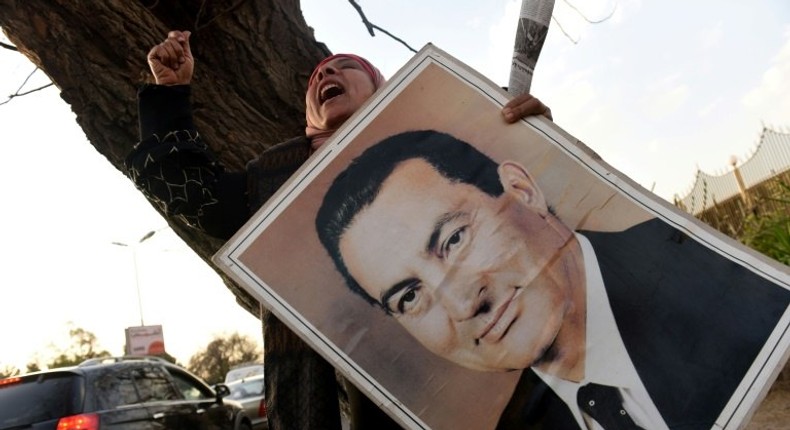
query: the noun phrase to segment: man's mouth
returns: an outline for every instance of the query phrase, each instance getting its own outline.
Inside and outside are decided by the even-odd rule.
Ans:
[[[328,83],[320,88],[319,97],[319,103],[323,104],[327,101],[332,99],[345,93],[345,91],[343,87],[336,83]]]
[[[504,337],[515,320],[516,315],[511,312],[507,312],[513,301],[522,293],[523,289],[519,287],[514,289],[510,297],[495,310],[490,321],[485,325],[480,333],[475,339],[475,345],[479,344],[482,339],[490,343],[494,343],[500,340]]]

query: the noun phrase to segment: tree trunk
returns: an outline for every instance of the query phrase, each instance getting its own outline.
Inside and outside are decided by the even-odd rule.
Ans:
[[[170,29],[190,30],[192,50],[196,59],[193,94],[196,127],[229,169],[238,169],[267,146],[304,132],[304,95],[306,83],[313,66],[330,52],[325,46],[315,40],[302,15],[298,0],[238,0],[223,2],[200,0],[101,0],[0,0],[0,26],[20,51],[47,74],[61,91],[61,96],[70,106],[91,144],[122,172],[124,158],[137,140],[136,89],[149,77],[146,55],[150,47],[162,41]],[[222,243],[169,219],[170,226],[207,262]],[[258,317],[258,303],[223,275],[240,305]]]
[[[17,48],[51,78],[72,110],[91,144],[125,175],[122,162],[138,139],[136,97],[137,88],[150,77],[145,56],[151,47],[163,40],[170,29],[190,30],[192,50],[196,60],[192,94],[196,124],[201,134],[227,168],[240,169],[265,147],[304,133],[304,92],[312,67],[330,52],[326,47],[315,40],[301,13],[299,2],[295,0],[232,0],[211,2],[204,0],[0,0],[0,26]],[[210,258],[223,243],[173,220],[167,220],[174,231],[211,266]],[[305,422],[322,423],[337,419],[337,397],[333,412],[318,404],[331,403],[332,399],[307,399],[295,410],[283,411],[297,416]],[[259,306],[256,300],[220,273],[241,306],[259,318]],[[280,325],[272,343],[286,338],[282,350],[299,340]]]

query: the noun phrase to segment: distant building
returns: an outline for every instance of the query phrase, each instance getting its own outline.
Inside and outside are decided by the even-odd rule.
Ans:
[[[790,186],[790,132],[764,127],[758,144],[753,154],[746,160],[739,164],[735,156],[731,161],[732,169],[721,175],[716,176],[698,170],[694,184],[690,192],[684,197],[675,196],[675,205],[729,235],[739,232],[744,218],[749,214],[755,214],[759,211],[779,209],[790,211],[787,204],[771,200],[781,194],[781,186]]]

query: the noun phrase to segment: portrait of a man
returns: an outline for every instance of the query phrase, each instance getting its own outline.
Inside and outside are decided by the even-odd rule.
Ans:
[[[558,428],[586,428],[591,419],[603,428],[710,428],[790,302],[790,291],[782,290],[704,248],[655,219],[618,234],[575,233],[554,215],[537,182],[523,166],[509,160],[498,164],[470,145],[445,133],[427,130],[400,133],[372,146],[349,164],[328,189],[315,221],[319,237],[351,290],[392,317],[430,351],[462,366],[481,371],[529,370],[504,416],[503,428],[521,428],[527,424]],[[553,388],[537,397],[542,383]],[[601,410],[608,401],[614,410]]]
[[[400,424],[409,429],[735,429],[747,422],[785,361],[790,347],[790,271],[720,234],[640,187],[554,123],[536,116],[508,126],[500,113],[507,96],[501,89],[434,47],[426,47],[358,111],[216,255],[218,265]]]

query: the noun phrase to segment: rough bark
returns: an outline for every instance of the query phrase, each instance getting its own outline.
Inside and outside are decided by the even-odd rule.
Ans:
[[[123,173],[123,159],[137,140],[136,90],[149,76],[146,61],[146,53],[172,29],[192,30],[191,43],[196,62],[193,90],[196,124],[206,140],[229,169],[240,168],[264,147],[304,132],[304,92],[311,68],[330,51],[315,39],[303,18],[298,0],[237,0],[221,2],[202,0],[0,0],[0,27],[21,52],[46,73],[61,91],[61,96],[70,106],[91,144]],[[206,262],[222,243],[170,220],[170,225]],[[258,303],[223,275],[240,305],[258,317]]]
[[[228,169],[240,169],[265,147],[304,133],[304,97],[306,82],[313,67],[330,52],[325,46],[315,40],[302,15],[298,0],[232,0],[212,2],[205,0],[0,0],[0,27],[18,49],[51,78],[72,110],[91,144],[124,174],[123,161],[137,140],[136,92],[141,84],[150,79],[146,58],[148,50],[163,39],[170,29],[191,30],[190,42],[196,62],[192,94],[195,122],[204,139]],[[261,309],[255,299],[220,273],[241,306],[266,322],[267,378],[267,402],[272,402],[270,422],[273,428],[341,428],[334,372],[290,331]],[[213,268],[210,258],[223,243],[171,219],[167,221],[178,235]],[[387,428],[395,424],[369,401],[358,407],[373,414],[354,424],[359,428]],[[288,395],[275,395],[280,388]]]

